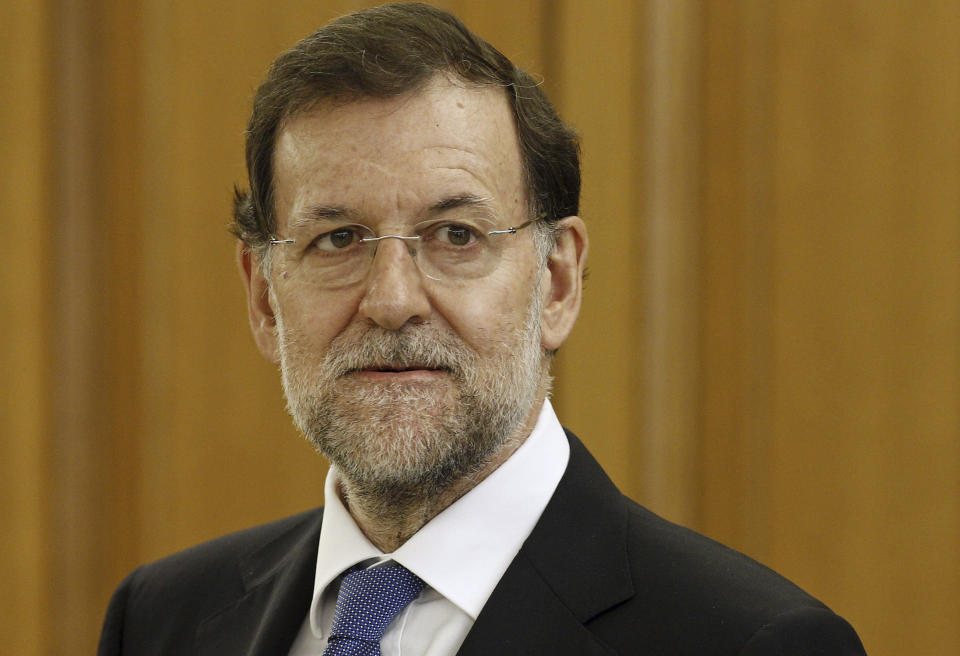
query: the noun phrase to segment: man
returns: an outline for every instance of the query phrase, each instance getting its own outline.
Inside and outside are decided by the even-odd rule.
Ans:
[[[550,356],[566,339],[578,314],[588,239],[578,212],[579,170],[577,143],[534,81],[447,13],[416,3],[366,10],[333,22],[279,57],[257,94],[246,143],[251,192],[236,195],[236,230],[252,330],[261,353],[280,367],[290,413],[301,432],[331,461],[324,508],[222,538],[136,570],[119,588],[109,607],[100,654],[799,654],[862,654],[862,647],[849,625],[795,586],[741,555],[657,517],[621,496],[577,439],[561,428],[548,401]]]

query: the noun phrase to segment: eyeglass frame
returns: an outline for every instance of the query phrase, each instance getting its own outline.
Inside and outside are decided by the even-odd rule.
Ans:
[[[422,235],[404,235],[400,234],[384,235],[376,235],[375,231],[367,226],[362,224],[353,224],[368,230],[376,236],[370,237],[360,237],[357,243],[378,242],[385,239],[418,240],[424,239]],[[519,231],[537,222],[546,218],[547,213],[543,212],[537,216],[517,226],[511,226],[505,229],[485,232],[487,236],[491,236],[503,234],[515,234]],[[293,238],[286,238],[282,239],[273,237],[267,241],[271,245],[294,244],[297,240]]]
[[[358,244],[373,243],[375,253],[380,241],[387,239],[398,239],[404,241],[419,241],[425,237],[421,235],[404,235],[400,234],[384,235],[377,235],[373,229],[363,224],[355,223],[354,225],[365,229],[375,236],[369,237],[359,237]],[[519,231],[539,221],[546,219],[548,212],[542,212],[537,216],[516,226],[511,226],[503,229],[488,231],[484,234],[491,236],[506,234],[515,234]],[[286,238],[282,239],[274,237],[267,241],[271,245],[297,244],[296,238]],[[442,280],[426,273],[421,270],[421,274],[432,280]],[[457,223],[454,219],[449,223]]]

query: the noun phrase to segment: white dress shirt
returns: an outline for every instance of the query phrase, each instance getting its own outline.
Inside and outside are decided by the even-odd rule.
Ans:
[[[362,533],[346,510],[339,494],[338,472],[331,466],[325,485],[326,503],[322,522],[312,605],[290,652],[291,656],[321,656],[332,625],[340,578],[345,570],[358,563],[371,566],[394,561],[416,574],[428,584],[422,593],[396,617],[381,640],[382,656],[454,656],[498,582],[540,517],[565,470],[569,457],[569,444],[549,401],[545,401],[532,433],[509,459],[471,490],[432,519],[393,553],[383,554]]]

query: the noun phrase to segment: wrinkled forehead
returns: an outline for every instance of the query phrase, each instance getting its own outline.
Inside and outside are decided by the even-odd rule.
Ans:
[[[455,122],[457,114],[447,114],[453,108],[459,109],[468,114],[473,112],[473,118],[486,116],[490,120],[503,121],[503,129],[508,129],[515,134],[515,124],[512,107],[508,99],[508,87],[492,84],[474,83],[447,72],[441,72],[400,94],[388,96],[369,96],[361,94],[318,98],[314,101],[304,103],[281,120],[277,132],[278,136],[306,117],[315,116],[324,116],[328,122],[335,125],[341,116],[355,114],[359,107],[385,119],[413,104],[418,111],[409,117],[414,124],[416,118],[425,118],[425,114]]]
[[[308,204],[364,209],[359,204],[381,205],[393,199],[410,210],[417,202],[436,203],[438,194],[458,194],[493,198],[505,213],[526,202],[519,144],[510,104],[502,87],[468,85],[439,77],[417,91],[393,98],[321,103],[287,121],[279,135],[274,152],[275,187],[278,219]]]

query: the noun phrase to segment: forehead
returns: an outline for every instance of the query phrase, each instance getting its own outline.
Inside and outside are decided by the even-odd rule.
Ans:
[[[278,136],[274,154],[274,168],[277,215],[281,225],[312,207],[334,207],[382,219],[407,218],[447,197],[472,196],[487,199],[497,212],[511,216],[525,205],[520,154],[514,121],[504,90],[498,87],[471,87],[438,78],[421,90],[391,99],[371,99],[335,104],[326,103],[288,120]]]

